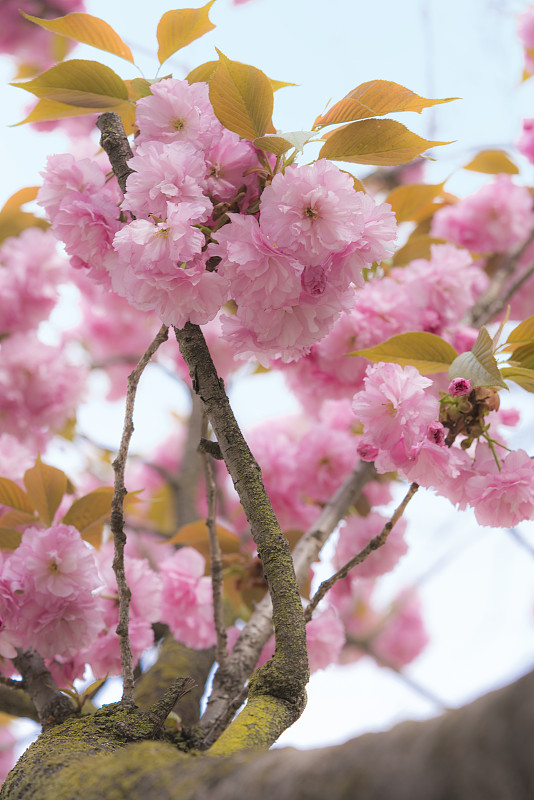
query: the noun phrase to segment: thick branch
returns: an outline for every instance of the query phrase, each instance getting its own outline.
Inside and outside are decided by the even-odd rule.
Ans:
[[[355,469],[328,503],[323,508],[317,520],[298,542],[293,551],[293,560],[296,574],[299,584],[308,578],[310,566],[316,560],[323,546],[339,523],[358,500],[365,485],[377,475],[372,464],[359,462]],[[244,680],[251,674],[263,647],[272,634],[272,604],[270,595],[266,595],[257,605],[234,647],[232,653],[232,658],[239,659],[240,669]],[[202,722],[205,727],[210,727],[210,732],[206,739],[206,744],[211,744],[219,733],[223,730],[243,700],[242,694],[236,692],[235,687],[227,687],[222,683],[217,685],[209,700]]]
[[[234,755],[224,759],[207,756],[191,758],[162,742],[144,741],[127,745],[128,737],[118,740],[119,726],[115,723],[111,731],[106,725],[106,716],[99,712],[92,717],[69,721],[47,732],[25,753],[2,787],[1,800],[61,800],[65,798],[83,800],[200,800],[209,796],[210,800],[235,800],[236,796],[254,800],[393,800],[528,800],[534,796],[534,672],[518,681],[457,710],[424,722],[405,722],[384,733],[367,734],[336,747],[299,751],[292,748]],[[77,731],[87,729],[86,742]]]
[[[19,651],[18,656],[12,661],[22,677],[24,688],[32,701],[39,720],[43,727],[59,724],[75,713],[74,707],[68,697],[60,692],[49,671],[46,667],[42,658],[36,651],[29,651],[25,652]]]
[[[201,399],[247,517],[259,555],[262,560],[273,604],[273,617],[276,640],[276,656],[257,673],[254,690],[261,694],[269,694],[297,703],[303,692],[308,676],[305,626],[299,592],[288,543],[281,531],[262,482],[260,469],[245,441],[231,409],[222,382],[218,377],[200,328],[189,323],[181,330],[175,330],[182,355],[190,371],[194,389]],[[238,694],[249,673],[232,653],[225,668],[218,671],[214,685],[214,693],[221,687],[226,697]]]
[[[126,194],[126,180],[133,170],[127,166],[127,161],[133,157],[132,152],[121,122],[120,116],[114,112],[103,112],[98,118],[96,123],[101,132],[100,144],[102,148],[107,154],[114,173],[117,178],[120,187],[123,194]]]

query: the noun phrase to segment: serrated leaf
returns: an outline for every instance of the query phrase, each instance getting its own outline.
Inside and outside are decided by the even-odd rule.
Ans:
[[[362,356],[374,362],[381,362],[396,363],[402,366],[414,366],[423,374],[442,372],[447,370],[458,354],[454,347],[437,335],[426,332],[408,332],[394,336],[374,347],[356,351],[349,353],[350,356]]]
[[[534,314],[522,322],[511,331],[506,341],[506,350],[516,349],[519,345],[527,344],[534,341]]]
[[[504,151],[496,149],[488,149],[479,152],[468,164],[464,166],[464,169],[487,174],[499,174],[503,173],[510,174],[519,174],[519,169]]]
[[[51,527],[56,512],[67,489],[67,478],[64,472],[56,468],[42,463],[39,455],[34,466],[26,471],[24,475],[24,482],[30,502],[38,513],[41,520],[46,526]]]
[[[500,371],[503,378],[514,382],[530,393],[534,393],[534,369],[529,369],[521,367],[503,367]]]
[[[392,262],[393,266],[404,266],[414,260],[419,259],[429,260],[431,256],[431,249],[433,245],[445,243],[445,240],[427,235],[416,235],[409,238],[405,245],[397,250],[393,256]]]
[[[462,353],[454,360],[449,369],[449,376],[451,380],[459,377],[470,379],[473,386],[496,386],[507,387],[501,376],[498,365],[494,356],[494,344],[486,328],[482,327],[479,332],[477,339],[471,351]]]
[[[263,72],[255,67],[230,60],[218,50],[220,60],[219,65],[209,84],[209,95],[215,114],[223,125],[243,138],[253,140],[267,133],[275,133],[271,120],[274,100],[271,82]]]
[[[414,221],[418,222],[425,217],[432,206],[432,201],[442,193],[444,186],[444,182],[436,185],[428,184],[406,184],[397,187],[390,192],[384,200],[391,205],[396,217],[398,223],[406,221]]]
[[[209,535],[207,525],[204,520],[197,520],[195,522],[182,526],[175,535],[165,542],[168,543],[194,547],[209,561],[210,554],[209,541]],[[223,554],[236,553],[240,552],[241,539],[221,525],[217,524],[216,529],[220,547]]]
[[[429,148],[451,143],[427,140],[418,136],[396,121],[370,119],[351,123],[330,133],[319,154],[319,158],[326,158],[354,163],[387,166],[392,166],[410,162]]]
[[[108,67],[95,61],[73,59],[54,66],[30,81],[12,83],[11,85],[27,90],[38,97],[78,107],[89,108],[93,111],[108,110],[122,104],[128,100],[128,91],[125,83],[115,72]]]
[[[14,551],[19,545],[22,537],[22,532],[6,527],[0,527],[0,550]]]
[[[13,481],[7,478],[0,477],[0,505],[4,505],[33,515],[34,509],[25,491]]]
[[[24,17],[46,29],[60,35],[113,54],[134,64],[133,56],[130,49],[108,23],[101,19],[86,13],[74,12],[58,18],[50,20],[43,19],[21,12]]]
[[[427,107],[452,101],[459,98],[431,99],[421,97],[405,87],[394,82],[383,80],[374,80],[358,86],[326,112],[315,120],[314,128],[332,124],[337,124],[405,111],[414,111],[419,113]]]
[[[215,25],[209,20],[209,11],[215,0],[211,0],[207,4],[199,9],[179,9],[166,12],[161,18],[157,26],[158,54],[159,63],[162,63],[177,51],[203,35],[214,29]]]
[[[72,525],[77,528],[83,539],[97,546],[102,533],[104,523],[109,519],[111,511],[111,503],[114,491],[112,487],[101,487],[74,501],[71,507],[62,519],[63,523]]]

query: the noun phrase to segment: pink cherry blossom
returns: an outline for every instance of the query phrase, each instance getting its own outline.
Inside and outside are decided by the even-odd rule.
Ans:
[[[498,252],[502,253],[521,244],[527,237],[534,225],[534,217],[532,213],[533,200],[527,188],[515,185],[509,175],[501,174],[496,177],[494,183],[487,184],[473,194],[461,200],[455,205],[443,208],[434,215],[431,232],[433,236],[447,239],[476,253]]]
[[[302,167],[292,166],[275,176],[271,184],[263,192],[260,207],[261,228],[276,247],[294,255],[305,252],[310,264],[321,263],[331,252],[338,252],[351,242],[360,239],[364,230],[364,221],[361,212],[360,199],[354,189],[352,178],[327,160],[321,159],[311,165]]]
[[[500,527],[511,527],[524,520],[534,519],[534,463],[524,450],[511,451],[505,456],[499,469],[491,452],[479,445],[475,464],[477,472],[467,481],[466,492],[469,498],[469,504],[473,506],[478,523],[485,526]]]
[[[167,143],[172,142],[189,143],[200,149],[208,149],[222,135],[223,127],[215,116],[209,99],[207,83],[190,83],[185,80],[165,79],[151,85],[151,95],[139,100],[136,105],[136,121],[140,131],[139,143],[149,140]]]
[[[206,166],[202,153],[190,143],[171,142],[167,144],[159,141],[148,141],[136,148],[134,156],[128,161],[128,166],[135,171],[128,176],[125,195],[122,207],[131,211],[136,217],[154,215],[165,220],[168,210],[167,203],[204,202],[207,209],[210,205],[206,198],[201,197],[206,186]]]
[[[162,598],[161,621],[167,623],[174,637],[180,642],[192,648],[200,649],[212,646],[215,640],[213,616],[211,579],[204,576],[205,562],[203,556],[191,547],[186,547],[179,550],[161,566],[162,588]]]
[[[26,528],[19,546],[8,559],[4,572],[5,576],[17,589],[31,593],[53,595],[59,598],[71,598],[83,592],[90,592],[98,586],[100,582],[96,567],[94,552],[81,538],[79,531],[72,526],[59,523],[47,529],[32,527]]]
[[[439,412],[439,402],[423,390],[432,385],[432,381],[423,377],[414,367],[408,366],[403,368],[396,364],[380,364],[368,367],[364,391],[355,395],[353,402],[353,411],[363,424],[365,441],[379,448],[391,448],[403,438],[408,448],[422,439],[429,423],[437,419]]]

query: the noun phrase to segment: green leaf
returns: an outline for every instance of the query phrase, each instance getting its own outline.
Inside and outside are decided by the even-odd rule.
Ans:
[[[166,12],[161,18],[157,26],[158,54],[159,63],[162,63],[177,51],[216,27],[209,19],[209,11],[215,0],[211,0],[207,4],[199,9],[179,9]]]
[[[78,529],[83,539],[97,546],[100,540],[104,523],[109,519],[111,512],[111,503],[114,491],[112,487],[101,487],[76,500],[62,519],[63,523],[72,525]]]
[[[423,108],[452,101],[459,98],[429,99],[419,96],[405,87],[394,82],[383,80],[374,80],[358,86],[326,112],[315,120],[314,128],[369,118],[397,112],[410,111],[421,113]]]
[[[209,95],[215,114],[223,125],[243,138],[253,140],[269,132],[274,132],[271,122],[274,98],[271,82],[263,72],[255,67],[230,60],[218,50],[220,60],[219,65],[209,84]]]
[[[427,216],[429,208],[432,208],[432,201],[443,192],[444,182],[436,185],[428,184],[407,184],[399,186],[392,190],[384,200],[391,205],[396,217],[398,223],[406,221],[414,221],[418,222]]]
[[[14,482],[7,478],[0,478],[0,504],[25,512],[29,514],[33,515],[34,509],[26,493]]]
[[[499,174],[503,173],[510,174],[519,174],[519,169],[504,151],[496,149],[488,149],[479,152],[468,164],[464,166],[464,169],[488,174]]]
[[[423,374],[442,372],[447,370],[458,354],[454,347],[437,335],[426,332],[410,332],[396,335],[374,347],[356,351],[347,354],[351,356],[362,356],[374,362],[390,362],[405,366],[410,365],[415,367]]]
[[[494,344],[486,328],[482,326],[480,330],[472,351],[462,353],[454,360],[449,369],[449,377],[452,379],[460,377],[470,379],[473,386],[497,386],[508,388],[503,380],[494,356]]]
[[[15,192],[6,202],[0,211],[0,242],[11,236],[17,236],[24,230],[29,227],[38,227],[45,230],[49,227],[49,223],[45,220],[29,212],[25,212],[21,210],[21,206],[28,202],[34,200],[37,194],[39,187],[26,187]]]
[[[209,61],[195,68],[186,76],[186,80],[191,84],[197,82],[205,82],[209,84],[219,65],[219,61]]]
[[[24,475],[24,482],[27,492],[30,501],[38,513],[41,520],[46,526],[51,527],[56,512],[67,489],[67,478],[64,472],[58,469],[42,463],[39,455],[34,466],[26,471]]]
[[[132,63],[134,60],[130,49],[110,25],[103,20],[89,14],[76,12],[51,20],[41,19],[22,12],[24,17],[46,29],[60,35],[116,55]]]
[[[355,122],[333,131],[325,136],[326,140],[319,154],[319,158],[326,158],[354,163],[385,166],[392,166],[409,162],[431,147],[452,143],[424,139],[410,131],[403,125],[392,120],[381,120],[369,119],[359,122]]]
[[[73,59],[54,66],[30,81],[10,84],[26,90],[39,97],[66,104],[98,111],[113,109],[128,100],[128,93],[126,84],[115,72],[108,67],[95,61]]]
[[[519,367],[504,367],[500,370],[503,377],[516,383],[528,392],[534,393],[534,369],[530,369]]]

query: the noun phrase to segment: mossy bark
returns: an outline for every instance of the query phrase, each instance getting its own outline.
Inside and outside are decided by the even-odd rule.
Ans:
[[[428,721],[403,723],[389,732],[366,735],[340,746],[308,751],[290,749],[240,753],[226,757],[182,752],[167,742],[150,740],[150,720],[138,713],[106,708],[89,718],[73,719],[45,732],[23,757],[7,779],[0,794],[1,800],[200,800],[234,800],[243,796],[250,800],[448,800],[530,800],[534,795],[534,672],[506,688],[494,692],[465,707]]]

